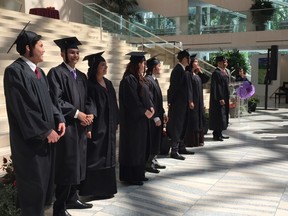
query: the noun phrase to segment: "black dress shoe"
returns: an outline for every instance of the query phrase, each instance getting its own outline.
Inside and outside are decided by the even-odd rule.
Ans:
[[[170,156],[172,158],[180,160],[185,160],[185,157],[184,157],[177,152],[175,153],[171,153]]]
[[[153,167],[155,166],[150,166],[152,167],[147,167],[144,169],[148,172],[152,173],[156,173],[156,174],[160,172],[160,171],[155,168]]]
[[[218,141],[223,141],[222,137],[213,137],[213,140]]]
[[[82,202],[80,200],[76,200],[78,201],[66,203],[66,208],[69,209],[83,209],[92,208],[93,206],[93,204]]]
[[[178,151],[180,155],[181,154],[188,154],[192,155],[196,153],[192,151],[190,151],[185,148],[186,149],[182,149]]]
[[[53,212],[53,216],[73,216],[70,214],[69,213],[67,210],[63,211],[65,210],[57,211],[54,210]]]
[[[223,136],[222,134],[221,138],[224,139],[229,139],[229,136]]]
[[[166,167],[166,166],[158,164],[160,163],[155,163],[154,166],[156,169],[165,169]]]

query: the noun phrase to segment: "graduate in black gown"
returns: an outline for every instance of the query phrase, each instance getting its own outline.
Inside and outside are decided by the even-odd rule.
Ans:
[[[117,189],[115,169],[116,163],[116,132],[119,119],[119,112],[117,102],[116,93],[111,81],[104,77],[107,72],[107,64],[105,60],[102,56],[103,52],[93,54],[85,57],[84,60],[88,60],[88,97],[92,102],[95,110],[90,112],[98,114],[94,118],[91,129],[90,126],[87,133],[88,138],[87,149],[87,162],[86,179],[80,183],[79,195],[84,196],[92,196],[91,199],[111,198],[117,193]]]
[[[148,86],[144,77],[145,65],[145,53],[141,52],[133,52],[128,54],[131,56],[123,77],[120,83],[119,92],[120,123],[120,133],[119,156],[120,170],[119,176],[120,180],[128,184],[137,185],[142,185],[144,180],[148,180],[145,178],[146,148],[147,144],[149,141],[149,125],[148,121],[154,114],[154,109],[150,98],[150,94]]]
[[[156,76],[159,76],[161,69],[161,63],[155,56],[147,60],[147,68],[145,77],[149,83],[149,89],[151,93],[152,97],[152,102],[154,106],[155,112],[154,116],[149,120],[150,126],[150,140],[149,151],[147,152],[148,158],[146,164],[146,171],[153,173],[158,173],[161,172],[157,169],[164,169],[167,167],[160,164],[157,159],[157,156],[160,152],[160,148],[162,141],[163,125],[167,123],[169,117],[165,113],[163,106],[163,101],[162,92],[160,87]]]
[[[216,59],[217,67],[212,74],[211,80],[210,95],[209,118],[209,129],[213,131],[213,139],[216,141],[224,141],[222,140],[230,137],[223,136],[222,131],[227,129],[228,125],[229,115],[229,98],[230,94],[229,85],[229,75],[226,70],[227,60],[224,56],[217,56]]]
[[[193,107],[192,109],[188,109],[187,126],[184,141],[185,146],[193,147],[204,146],[204,126],[205,120],[204,113],[203,90],[202,84],[208,82],[209,77],[201,72],[201,69],[198,64],[198,59],[196,58],[196,54],[190,56],[190,63],[188,69],[188,77],[191,81],[191,89],[190,89],[192,97]]]
[[[61,51],[61,57],[63,58],[63,62],[59,65],[50,69],[47,76],[48,78],[50,88],[59,104],[66,121],[66,133],[59,142],[56,149],[56,163],[55,181],[56,185],[55,194],[56,200],[53,206],[53,216],[70,215],[65,209],[72,208],[80,209],[85,208],[91,208],[92,204],[88,203],[84,203],[79,200],[77,192],[77,185],[86,178],[86,157],[87,151],[86,126],[92,124],[94,113],[87,113],[87,106],[88,102],[87,95],[87,79],[86,75],[75,67],[77,62],[79,61],[79,52],[78,45],[82,45],[75,36],[67,38],[59,39],[54,41]]]
[[[168,114],[169,120],[167,123],[167,131],[168,135],[171,139],[172,144],[171,149],[170,157],[176,159],[181,160],[185,160],[185,157],[180,154],[194,154],[194,152],[187,150],[185,146],[183,141],[185,133],[186,128],[187,112],[191,104],[191,97],[189,89],[189,85],[191,85],[190,79],[188,79],[186,68],[189,64],[190,60],[190,53],[186,50],[182,50],[177,55],[178,63],[173,69],[170,76],[170,83],[167,96],[168,104]]]
[[[50,197],[48,189],[53,181],[50,181],[53,176],[53,164],[52,157],[53,147],[59,139],[65,132],[65,120],[60,111],[51,101],[47,79],[42,69],[36,65],[43,61],[44,48],[41,40],[41,36],[33,32],[22,30],[15,41],[12,46],[16,43],[16,47],[17,51],[21,56],[5,69],[4,76],[4,91],[10,131],[10,144],[14,168],[15,168],[18,199],[22,216],[44,216],[44,207],[46,196]]]

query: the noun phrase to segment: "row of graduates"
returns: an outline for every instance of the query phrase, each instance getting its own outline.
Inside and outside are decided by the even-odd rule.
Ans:
[[[16,174],[19,204],[22,216],[44,215],[44,205],[52,203],[52,195],[55,191],[55,201],[53,205],[53,216],[70,215],[67,209],[72,208],[91,208],[92,204],[80,201],[79,195],[113,196],[117,191],[115,168],[116,164],[116,132],[118,123],[120,123],[120,141],[119,148],[120,180],[129,184],[141,185],[146,180],[145,171],[157,172],[157,168],[166,168],[159,164],[156,158],[159,151],[162,136],[163,124],[168,121],[164,114],[162,94],[154,73],[159,73],[160,62],[154,57],[147,62],[149,72],[144,79],[145,61],[144,53],[134,52],[130,53],[130,63],[128,64],[119,88],[119,112],[115,90],[111,81],[104,77],[107,72],[107,65],[105,60],[102,56],[103,52],[87,56],[83,59],[88,61],[89,68],[87,75],[75,68],[79,58],[79,51],[78,47],[82,43],[75,37],[64,38],[54,41],[60,49],[63,62],[59,65],[50,69],[46,77],[44,71],[36,65],[43,61],[44,47],[40,36],[34,32],[22,30],[15,41],[17,51],[21,56],[5,69],[4,78],[4,90],[10,130],[10,139],[11,151]]]
[[[204,115],[203,92],[202,84],[208,81],[209,77],[201,72],[196,55],[191,56],[185,49],[177,54],[178,63],[171,72],[170,83],[168,94],[168,118],[163,107],[162,93],[156,77],[160,74],[160,62],[154,57],[146,61],[148,69],[144,78],[145,64],[145,59],[144,52],[136,52],[131,58],[119,87],[120,123],[120,138],[119,155],[120,171],[119,176],[121,181],[135,185],[142,185],[147,179],[145,176],[145,171],[154,173],[158,173],[160,168],[166,168],[158,163],[156,155],[169,152],[161,152],[160,149],[166,149],[162,147],[169,144],[162,141],[163,126],[167,123],[167,134],[172,143],[170,155],[171,158],[183,160],[186,158],[179,154],[194,154],[194,152],[187,150],[186,146],[204,146]]]

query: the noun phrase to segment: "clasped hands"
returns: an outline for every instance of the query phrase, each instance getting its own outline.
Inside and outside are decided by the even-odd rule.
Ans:
[[[94,115],[92,114],[86,114],[80,111],[79,111],[78,115],[78,119],[80,120],[82,126],[87,126],[93,123]]]

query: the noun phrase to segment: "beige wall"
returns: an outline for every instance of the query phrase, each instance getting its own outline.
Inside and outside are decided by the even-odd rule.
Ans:
[[[188,14],[188,0],[138,0],[139,6],[139,7],[155,13],[160,14],[164,16],[174,17],[175,16],[187,16]]]

